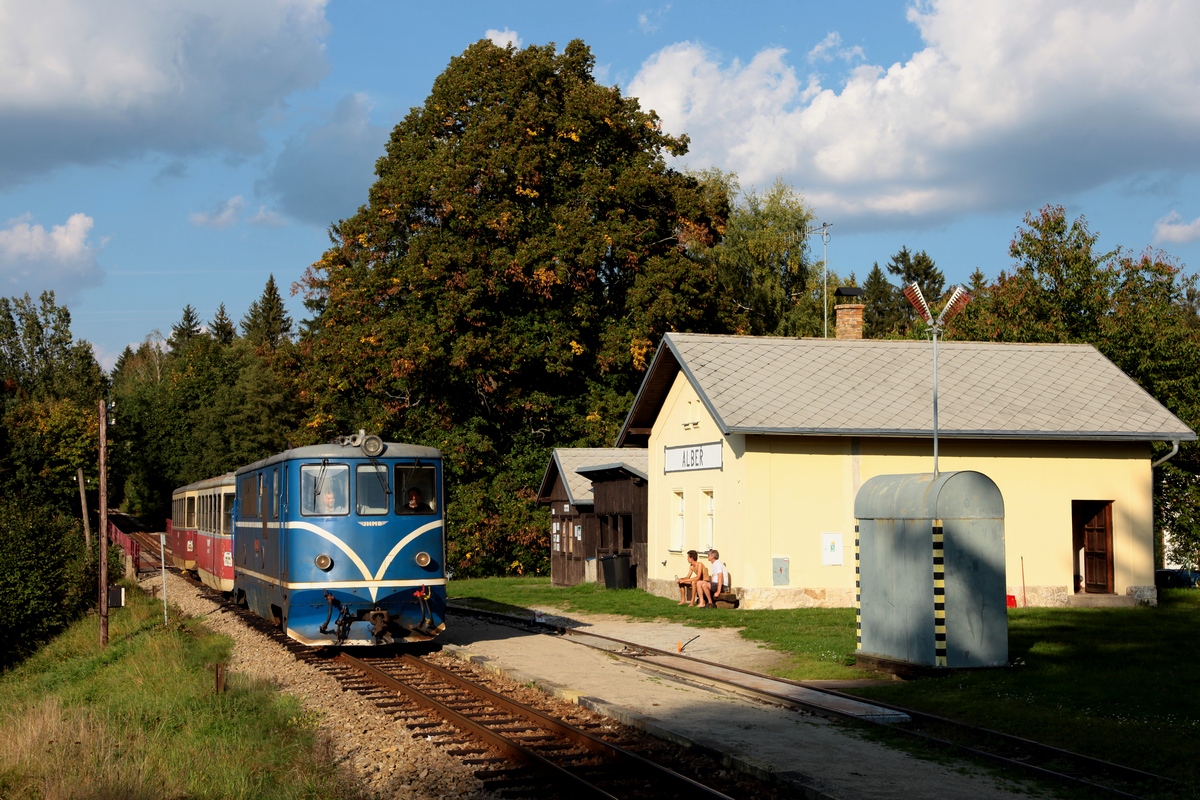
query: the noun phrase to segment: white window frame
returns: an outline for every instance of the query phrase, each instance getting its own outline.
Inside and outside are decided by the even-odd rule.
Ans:
[[[703,549],[710,550],[716,548],[715,537],[715,492],[713,488],[702,489],[702,493],[705,504],[705,529],[707,533],[707,543]]]
[[[669,548],[671,552],[682,552],[686,538],[686,511],[684,491],[681,489],[672,491],[676,506],[674,516],[671,525],[671,542]]]

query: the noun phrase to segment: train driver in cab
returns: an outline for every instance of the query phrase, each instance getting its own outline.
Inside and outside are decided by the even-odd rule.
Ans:
[[[344,499],[346,492],[338,493],[331,482],[325,486],[324,493],[318,497],[318,513],[325,514],[343,514],[347,513],[347,505]]]
[[[421,490],[417,487],[410,487],[407,492],[407,498],[401,510],[404,513],[427,513],[431,511],[429,504],[424,502]]]

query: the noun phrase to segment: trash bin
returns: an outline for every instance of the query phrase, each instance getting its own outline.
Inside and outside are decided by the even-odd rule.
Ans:
[[[601,556],[600,560],[606,589],[631,589],[630,574],[630,554],[626,553],[613,554]]]

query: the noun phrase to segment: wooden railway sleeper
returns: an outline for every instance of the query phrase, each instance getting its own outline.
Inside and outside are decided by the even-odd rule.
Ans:
[[[611,757],[615,756],[635,772],[666,778],[680,788],[680,793],[691,797],[730,800],[727,796],[700,783],[571,725],[549,717],[519,702],[506,697],[477,684],[470,682],[450,671],[408,655],[402,655],[399,660],[406,665],[463,685],[464,689],[476,695],[490,700],[499,706],[536,721],[538,725],[564,736],[582,747]]]

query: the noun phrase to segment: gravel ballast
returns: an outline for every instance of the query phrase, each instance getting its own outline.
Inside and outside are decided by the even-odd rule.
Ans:
[[[228,671],[265,681],[298,698],[306,710],[316,714],[321,729],[328,739],[337,764],[373,798],[491,798],[468,768],[430,742],[412,737],[412,732],[354,692],[345,691],[335,679],[311,665],[297,660],[283,646],[250,627],[203,594],[201,589],[170,573],[166,575],[168,602],[190,617],[202,618],[209,629],[230,637],[234,643]],[[154,573],[140,581],[145,592],[157,594],[162,591],[162,577]]]

